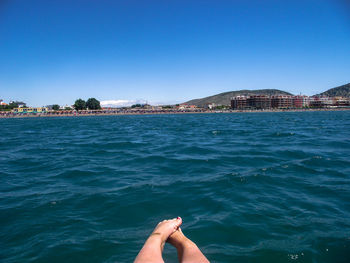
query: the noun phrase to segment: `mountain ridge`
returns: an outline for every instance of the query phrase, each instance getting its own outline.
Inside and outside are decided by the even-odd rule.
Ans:
[[[197,99],[193,99],[186,102],[184,102],[191,105],[195,105],[198,107],[202,107],[206,108],[209,104],[213,103],[218,105],[222,105],[229,106],[231,97],[238,96],[261,95],[294,95],[290,93],[282,90],[274,89],[258,89],[254,90],[241,90],[225,92]],[[339,97],[343,97],[350,98],[350,83],[332,88],[325,91],[319,94],[315,94],[314,96],[320,96]]]
[[[184,102],[191,105],[195,105],[198,107],[206,107],[209,105],[208,104],[212,103],[229,106],[231,97],[238,96],[260,95],[294,95],[288,92],[276,89],[258,89],[256,90],[242,90],[225,92],[210,96],[202,98],[197,99],[193,99],[186,102]]]
[[[319,94],[317,95],[322,95],[332,97],[345,97],[350,98],[350,83],[346,83],[348,84],[343,85],[333,88],[329,89],[326,91]]]

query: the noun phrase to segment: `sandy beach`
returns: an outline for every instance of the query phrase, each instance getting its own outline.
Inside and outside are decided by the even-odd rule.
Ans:
[[[112,116],[135,115],[154,115],[161,114],[159,115],[168,114],[189,114],[212,113],[262,113],[285,112],[303,112],[326,111],[345,111],[350,110],[350,108],[322,108],[318,109],[280,109],[258,110],[207,110],[185,111],[173,111],[169,110],[165,111],[152,111],[144,110],[122,111],[96,111],[74,112],[59,112],[61,111],[36,114],[19,114],[0,112],[0,118],[24,118],[47,117],[73,117],[96,116]]]

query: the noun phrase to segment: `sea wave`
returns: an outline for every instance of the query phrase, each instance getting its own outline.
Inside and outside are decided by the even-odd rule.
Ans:
[[[350,112],[332,112],[267,113],[128,116],[102,116],[78,118],[1,119],[2,135],[0,139],[0,176],[2,180],[0,200],[0,240],[7,248],[0,251],[0,258],[5,262],[54,262],[58,261],[91,262],[131,262],[157,221],[181,215],[183,219],[183,230],[201,249],[212,262],[347,262],[349,258],[350,234],[350,157]],[[168,262],[176,262],[176,251],[166,246],[165,257]]]

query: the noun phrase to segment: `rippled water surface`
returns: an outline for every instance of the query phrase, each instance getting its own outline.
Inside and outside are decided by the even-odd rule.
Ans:
[[[183,232],[195,242],[212,262],[350,262],[350,111],[338,112],[264,113],[124,116],[0,119],[1,134],[0,139],[0,262],[131,262],[158,221],[178,216],[183,218]],[[165,256],[166,262],[176,262],[176,251],[166,244]]]

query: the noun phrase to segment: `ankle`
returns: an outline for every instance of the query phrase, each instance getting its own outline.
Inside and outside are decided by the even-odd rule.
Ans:
[[[184,236],[183,236],[179,239],[178,239],[171,243],[178,249],[182,249],[191,247],[195,246],[195,245],[191,240]]]
[[[147,241],[148,243],[155,244],[161,244],[165,242],[162,239],[161,235],[153,234],[152,234],[148,237]]]

